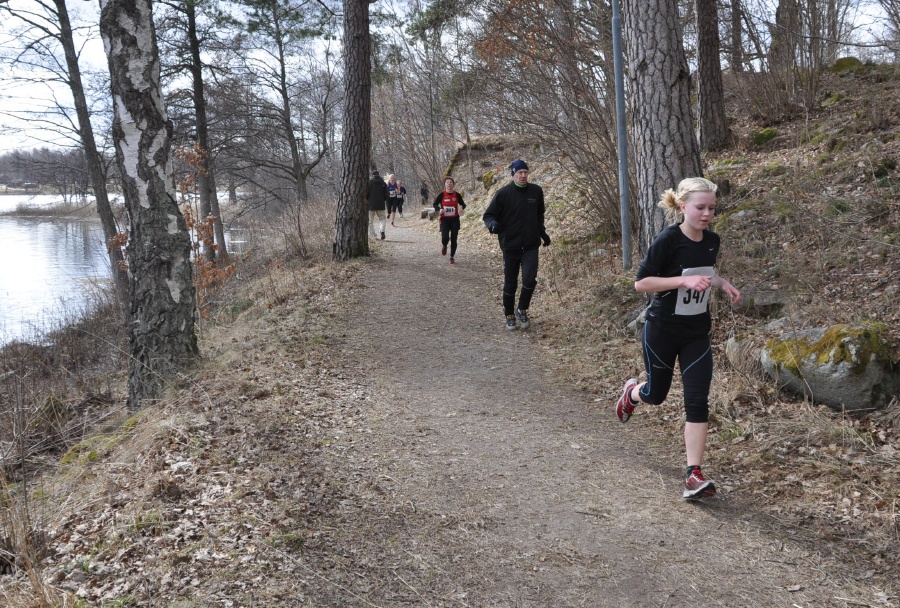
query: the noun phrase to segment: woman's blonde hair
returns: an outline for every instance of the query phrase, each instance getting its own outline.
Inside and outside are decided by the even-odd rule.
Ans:
[[[717,185],[709,180],[699,177],[686,178],[679,182],[676,190],[668,189],[664,192],[661,200],[659,201],[658,206],[665,210],[667,220],[671,222],[676,222],[681,211],[680,206],[682,203],[686,203],[692,194],[698,192],[717,192]]]

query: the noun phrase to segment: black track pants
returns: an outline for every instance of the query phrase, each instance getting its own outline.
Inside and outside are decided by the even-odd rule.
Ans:
[[[522,281],[522,289],[519,298],[518,308],[522,310],[528,310],[537,282],[536,278],[538,270],[539,249],[536,247],[528,249],[517,249],[503,250],[504,268],[503,304],[504,315],[510,315],[514,313],[515,297],[518,285],[519,272],[521,267]]]

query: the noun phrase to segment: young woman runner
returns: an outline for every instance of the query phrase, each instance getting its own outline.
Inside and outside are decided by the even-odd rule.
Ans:
[[[713,362],[710,339],[711,320],[709,306],[711,287],[719,288],[728,295],[732,304],[739,303],[741,294],[731,283],[716,274],[715,265],[720,245],[720,236],[708,229],[716,210],[716,185],[704,178],[686,178],[678,184],[677,191],[667,190],[659,204],[672,222],[683,216],[682,221],[669,226],[656,237],[639,267],[635,288],[638,292],[654,293],[643,330],[643,350],[647,381],[639,383],[634,377],[629,379],[616,406],[617,416],[624,424],[639,403],[660,404],[665,400],[671,386],[676,359],[680,367],[684,392],[686,420],[684,433],[687,461],[683,497],[687,499],[703,498],[716,494],[715,484],[703,475],[701,468],[708,432],[709,405],[708,401],[713,369]]]

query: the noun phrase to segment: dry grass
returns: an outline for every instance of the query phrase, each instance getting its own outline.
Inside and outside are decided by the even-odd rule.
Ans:
[[[103,496],[91,496],[79,490],[79,479],[93,477],[93,463],[107,460],[117,450],[127,460],[180,431],[177,412],[185,406],[176,397],[165,412],[149,410],[139,418],[130,418],[124,407],[124,360],[127,356],[125,336],[119,325],[108,320],[117,316],[112,294],[99,289],[88,295],[90,314],[70,311],[40,334],[47,337],[35,343],[15,342],[0,349],[0,507],[0,573],[19,572],[19,576],[0,585],[0,604],[13,607],[85,605],[72,594],[63,592],[45,580],[40,568],[46,547],[46,531],[73,512],[90,511]],[[332,204],[312,203],[297,211],[270,219],[246,219],[241,223],[253,245],[237,262],[238,274],[215,294],[213,319],[197,324],[201,338],[218,323],[235,319],[252,301],[265,300],[272,306],[283,306],[296,297],[295,273],[285,271],[286,262],[301,256],[311,278],[305,293],[328,292],[331,277],[318,274],[314,269],[330,257],[335,208]],[[187,375],[173,383],[173,389],[194,395],[205,395]],[[53,477],[55,488],[44,487],[41,475],[58,469],[60,461],[69,473]],[[121,515],[137,521],[144,517],[138,504],[134,513]],[[297,221],[302,222],[304,239],[297,237]],[[62,504],[50,497],[69,496]],[[206,345],[205,352],[216,351],[216,345]],[[314,333],[306,338],[315,343]]]

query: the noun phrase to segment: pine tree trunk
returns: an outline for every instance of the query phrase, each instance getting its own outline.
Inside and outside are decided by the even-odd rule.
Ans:
[[[769,51],[769,68],[773,71],[785,71],[794,68],[797,64],[797,55],[801,25],[800,8],[797,0],[779,0],[776,9],[775,25],[771,29],[771,43]]]
[[[735,73],[739,73],[743,72],[743,47],[742,24],[742,10],[740,0],[731,0],[731,71]]]
[[[728,139],[728,127],[726,118],[721,67],[719,58],[720,44],[718,28],[717,0],[696,0],[696,10],[698,33],[698,107],[699,143],[702,151],[713,151],[724,145]]]
[[[209,191],[210,189],[210,203],[211,211],[215,219],[213,226],[215,235],[215,241],[217,245],[217,257],[219,266],[228,266],[230,263],[230,256],[226,246],[224,227],[221,217],[221,211],[217,194],[217,189],[214,170],[212,167],[212,162],[210,159]]]
[[[631,101],[633,143],[640,231],[639,245],[641,253],[645,252],[656,235],[665,227],[665,215],[656,205],[665,189],[675,187],[682,178],[702,175],[699,149],[693,129],[690,102],[690,75],[682,43],[682,32],[675,0],[630,0],[625,6],[625,32]]]
[[[369,254],[367,237],[368,221],[366,194],[371,152],[371,108],[370,37],[368,18],[368,0],[344,0],[344,31],[345,103],[343,121],[342,171],[333,250],[334,260],[344,260]]]
[[[128,406],[133,409],[162,395],[166,380],[196,357],[198,350],[194,327],[195,295],[190,258],[190,242],[185,221],[178,207],[171,182],[170,126],[167,122],[160,84],[160,67],[150,0],[101,0],[100,30],[107,50],[114,110],[113,135],[130,227],[127,254],[132,276],[129,391]]]
[[[83,86],[78,58],[67,8],[64,0],[54,0],[59,21],[60,33],[60,41],[65,54],[69,84],[79,124],[79,133],[90,174],[95,197],[95,203],[104,233],[106,241],[112,276],[117,299],[123,319],[127,319],[130,295],[130,280],[124,262],[124,257],[120,246],[113,243],[119,231],[109,199],[106,181],[107,177],[101,156],[97,147]]]
[[[213,235],[204,242],[204,256],[210,263],[215,263],[217,257],[221,256],[226,264],[228,257],[224,240],[216,238],[220,233],[224,235],[215,186],[211,157],[211,149],[208,132],[208,124],[200,48],[196,25],[196,8],[193,2],[185,2],[184,8],[187,19],[187,37],[190,48],[191,58],[192,93],[195,112],[197,143],[200,149],[200,161],[198,182],[201,216],[198,220],[205,223],[210,215],[213,219]]]

